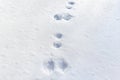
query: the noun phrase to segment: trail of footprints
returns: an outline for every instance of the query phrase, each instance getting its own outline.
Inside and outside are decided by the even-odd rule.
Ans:
[[[68,67],[69,65],[67,61],[63,58],[54,59],[52,58],[51,60],[51,58],[45,62],[44,63],[44,68],[50,72],[53,72],[57,70],[58,69],[64,72]],[[74,16],[72,14],[68,13],[60,13],[56,14],[53,16],[56,21],[66,20],[67,21],[71,20]],[[57,33],[53,35],[55,36],[53,37],[57,38],[57,41],[53,42],[53,47],[57,49],[61,48],[62,46],[62,42],[61,44],[60,39],[64,38],[63,37],[63,34],[61,33]],[[73,5],[76,3],[73,1],[68,1],[66,8],[66,9],[70,9],[69,10],[73,8]]]

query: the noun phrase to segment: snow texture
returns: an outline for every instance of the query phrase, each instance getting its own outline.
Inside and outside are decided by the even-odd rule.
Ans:
[[[0,0],[0,80],[120,80],[120,22],[120,0]]]

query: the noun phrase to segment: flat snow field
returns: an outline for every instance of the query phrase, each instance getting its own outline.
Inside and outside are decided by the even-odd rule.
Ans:
[[[0,80],[120,80],[120,0],[0,0]]]

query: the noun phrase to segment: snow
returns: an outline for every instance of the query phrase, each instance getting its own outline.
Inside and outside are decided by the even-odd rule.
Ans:
[[[120,35],[119,37],[120,31],[120,0],[0,0],[0,80],[120,80],[120,75],[119,77],[120,71]],[[53,16],[57,14],[64,15],[64,19],[56,20]],[[60,48],[56,48],[53,44],[57,42],[61,44]],[[59,40],[55,35],[55,34],[59,33],[63,35]],[[65,16],[64,14],[70,14],[70,20],[68,16]],[[70,1],[74,3],[74,5],[69,5]],[[69,19],[69,20],[64,20],[65,18]]]

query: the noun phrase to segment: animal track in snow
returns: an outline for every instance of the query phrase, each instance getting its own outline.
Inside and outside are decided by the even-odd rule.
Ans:
[[[57,41],[58,42],[54,42],[53,45],[55,48],[60,48],[62,45],[62,43]]]
[[[61,33],[56,33],[55,36],[56,38],[61,39],[63,36],[63,34]]]
[[[46,61],[44,65],[47,70],[51,72],[52,71],[54,71],[55,67],[55,62],[51,59],[47,61],[47,63]]]
[[[54,60],[50,60],[46,63],[45,67],[46,66],[49,71],[53,71],[64,72],[64,69],[65,71],[68,67],[68,64],[66,60],[63,58],[58,58],[60,59],[56,59],[53,61]],[[67,13],[62,13],[54,14],[54,16],[53,16],[56,21],[61,20],[69,21],[70,20],[74,17],[72,14],[65,12]],[[72,9],[73,7],[72,6],[76,3],[73,1],[68,1],[67,5],[66,6],[67,9]],[[62,43],[58,41],[54,41],[56,42],[53,42],[53,47],[58,48],[62,47]],[[57,33],[54,35],[57,39],[61,39],[63,36],[63,34],[61,33]]]
[[[55,20],[61,20],[62,19],[62,15],[60,14],[55,14],[54,17]]]
[[[63,59],[65,58],[61,58],[60,60],[59,58],[58,64],[59,68],[63,71],[68,67],[68,63]]]
[[[70,5],[74,5],[76,3],[73,1],[68,1],[69,6]]]
[[[68,13],[63,13],[62,19],[63,18],[65,20],[70,21],[68,20],[72,19],[73,15],[72,15]]]

